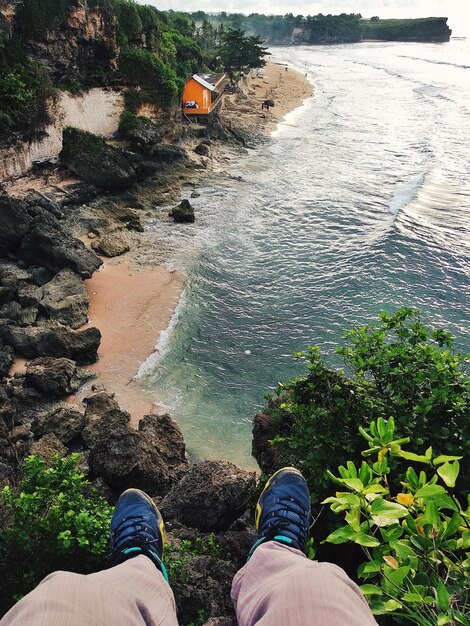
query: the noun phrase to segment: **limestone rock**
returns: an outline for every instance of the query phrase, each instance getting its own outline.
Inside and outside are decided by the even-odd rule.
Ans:
[[[82,366],[96,362],[98,356],[97,352],[101,341],[101,333],[97,328],[91,327],[78,332],[60,325],[48,326],[29,326],[21,328],[10,325],[5,325],[0,330],[0,337],[19,354],[27,358],[35,358],[41,356],[66,357],[75,361]]]
[[[282,464],[279,455],[278,449],[269,442],[277,435],[275,428],[270,415],[261,413],[256,415],[254,419],[253,426],[252,453],[263,473],[269,475],[276,471],[280,468]]]
[[[101,391],[86,397],[84,401],[86,407],[85,414],[85,427],[82,433],[83,440],[90,449],[99,446],[104,445],[109,437],[114,432],[130,432],[128,428],[130,417],[129,413],[121,409],[111,393],[110,395],[105,391]]]
[[[83,440],[90,447],[89,464],[92,473],[103,478],[117,494],[130,487],[138,487],[153,495],[164,495],[182,474],[187,466],[183,439],[178,427],[168,416],[147,416],[140,422],[138,431],[133,430],[129,425],[130,415],[126,412],[121,410],[116,401],[107,392],[99,392],[85,399],[87,407],[85,413],[86,426],[82,433]]]
[[[201,156],[209,157],[210,155],[210,149],[206,142],[201,142],[201,143],[197,145],[194,149],[195,153]]]
[[[50,320],[56,321],[63,325],[76,329],[88,322],[88,311],[89,299],[82,280],[76,273],[69,269],[64,269],[56,274],[56,276],[48,283],[42,287],[42,297],[40,303],[41,307]]]
[[[27,364],[26,375],[25,379],[27,384],[52,397],[58,397],[68,395],[77,391],[81,385],[89,376],[84,371],[77,368],[75,362],[69,359],[64,358],[42,357],[29,361]]]
[[[56,273],[68,267],[83,278],[90,278],[94,271],[103,263],[94,252],[86,248],[82,242],[71,235],[52,215],[41,209],[34,217],[29,231],[23,238],[19,249],[17,253],[18,257],[32,265],[42,265]]]
[[[7,303],[0,307],[0,320],[2,320],[2,324],[12,324],[20,326],[27,326],[35,323],[38,315],[38,311],[37,307],[22,307],[17,301],[13,301]]]
[[[188,199],[183,199],[178,206],[173,208],[170,214],[174,219],[178,223],[191,223],[195,221],[194,209]]]
[[[37,285],[34,285],[29,283],[25,283],[18,288],[17,297],[19,303],[24,307],[37,307],[41,296],[41,292]]]
[[[5,345],[0,340],[0,378],[7,376],[10,368],[14,360],[14,356],[13,351],[11,347],[7,345]]]
[[[104,189],[114,189],[127,187],[136,179],[137,171],[135,162],[120,150],[107,144],[103,139],[91,133],[67,126],[63,132],[63,146],[60,156],[61,161],[75,173],[86,181]]]
[[[176,598],[179,622],[185,624],[195,622],[199,616],[199,610],[203,609],[208,615],[233,615],[233,607],[230,597],[231,583],[236,572],[236,567],[227,560],[204,555],[198,556],[189,556],[182,565],[182,571],[177,580],[172,581],[172,587]]]
[[[171,491],[165,498],[161,504],[162,512],[166,521],[177,521],[185,525],[209,531],[226,529],[238,518],[243,514],[246,509],[249,498],[249,492],[255,483],[255,474],[241,470],[231,463],[224,461],[205,461],[192,466],[186,475]]]
[[[22,238],[29,230],[31,219],[27,211],[27,207],[25,203],[13,199],[3,194],[0,198],[0,255],[4,257],[7,253],[14,252]]]
[[[103,236],[98,240],[92,242],[91,246],[95,251],[108,257],[116,257],[130,250],[129,244],[123,235],[119,233],[112,233]]]
[[[85,418],[84,414],[70,407],[63,406],[50,413],[48,412],[38,415],[30,427],[37,438],[52,432],[64,445],[68,444],[81,434],[85,424]]]
[[[39,456],[45,461],[47,466],[51,465],[53,460],[56,455],[63,456],[66,454],[67,450],[60,440],[52,433],[48,433],[33,443],[30,450],[30,454]]]

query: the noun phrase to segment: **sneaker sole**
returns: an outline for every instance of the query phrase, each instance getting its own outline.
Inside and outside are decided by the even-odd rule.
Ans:
[[[296,468],[287,466],[279,469],[270,477],[266,483],[264,488],[260,495],[256,506],[255,521],[256,530],[258,530],[260,518],[261,518],[262,510],[260,503],[264,493],[269,487],[272,481],[280,472],[288,470],[289,471],[295,473],[304,478],[301,472]]]

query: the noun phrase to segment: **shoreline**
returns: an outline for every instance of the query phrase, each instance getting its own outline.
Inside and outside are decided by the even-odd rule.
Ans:
[[[130,244],[130,251],[112,259],[101,257],[104,265],[84,282],[89,298],[88,323],[82,328],[97,327],[102,335],[97,362],[87,366],[97,377],[67,399],[69,403],[79,408],[92,387],[103,388],[114,395],[122,408],[130,413],[132,426],[136,428],[144,415],[168,413],[168,407],[162,406],[141,381],[145,374],[136,379],[145,363],[156,354],[159,339],[169,328],[184,289],[185,278],[182,272],[164,265],[171,245],[155,248],[155,242],[145,234],[145,226],[151,219],[163,224],[174,223],[168,215],[168,207],[176,204],[198,187],[207,176],[229,176],[226,171],[233,149],[225,139],[218,139],[211,147],[209,157],[196,154],[194,148],[201,140],[194,136],[183,139],[182,146],[188,154],[189,170],[187,164],[165,173],[158,180],[140,183],[133,193],[142,205],[137,212],[142,222],[142,235],[122,230],[122,226],[110,221],[107,232],[123,234]],[[261,73],[252,72],[245,80],[239,92],[225,97],[221,115],[222,124],[227,126],[240,141],[246,145],[252,141],[256,146],[262,138],[269,139],[286,115],[302,106],[307,98],[313,95],[313,86],[302,73],[277,60],[270,59]],[[50,189],[60,189],[69,182],[32,173],[8,184],[9,191],[18,195],[33,191],[43,196]],[[83,225],[96,218],[96,206],[82,206],[78,216],[72,219],[72,223],[81,233],[80,237],[87,246],[91,243],[89,228]],[[24,372],[25,360],[17,358],[10,372]],[[261,105],[266,98],[275,99],[275,106],[268,111],[262,110]]]

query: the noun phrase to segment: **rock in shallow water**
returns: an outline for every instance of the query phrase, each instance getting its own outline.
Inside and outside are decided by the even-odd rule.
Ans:
[[[194,209],[188,199],[183,199],[178,206],[173,208],[170,214],[174,219],[178,223],[191,223],[195,221],[195,216]]]

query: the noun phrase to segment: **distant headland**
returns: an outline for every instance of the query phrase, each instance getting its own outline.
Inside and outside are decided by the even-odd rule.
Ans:
[[[365,20],[361,14],[322,15],[308,16],[288,14],[282,15],[266,15],[255,13],[248,15],[222,12],[217,14],[196,11],[185,15],[198,24],[206,24],[216,28],[235,28],[244,31],[248,34],[258,36],[271,45],[297,45],[351,43],[367,40],[395,41],[448,42],[452,32],[447,23],[447,17],[432,17],[413,19],[380,19],[377,15]]]

